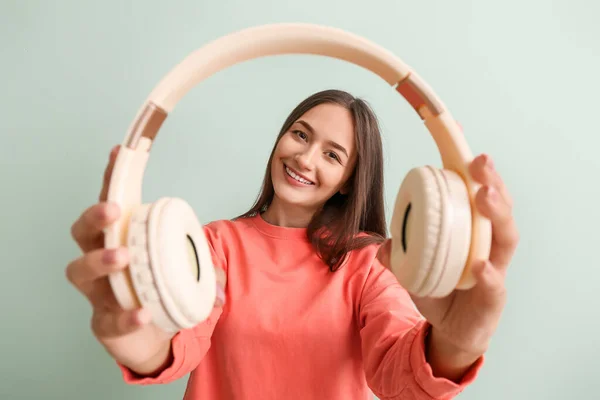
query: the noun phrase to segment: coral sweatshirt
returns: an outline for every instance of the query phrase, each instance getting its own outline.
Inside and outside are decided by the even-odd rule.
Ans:
[[[207,320],[191,329],[180,331],[172,340],[173,362],[153,377],[140,377],[120,364],[125,383],[145,385],[169,383],[190,374],[184,400],[365,400],[373,398],[373,393],[380,399],[451,399],[473,382],[483,362],[482,356],[458,383],[434,376],[425,356],[425,338],[430,326],[416,310],[407,292],[401,287],[393,274],[378,262],[376,245],[353,251],[347,263],[336,272],[331,272],[318,257],[306,237],[306,229],[281,227],[269,224],[260,215],[250,218],[216,221],[204,226],[215,263],[227,273],[226,302],[223,308],[216,308]]]

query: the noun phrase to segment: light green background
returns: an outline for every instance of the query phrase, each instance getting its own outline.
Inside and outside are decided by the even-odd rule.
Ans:
[[[381,44],[399,56],[429,82],[461,122],[474,153],[490,152],[513,194],[522,240],[507,279],[509,302],[478,380],[461,395],[460,399],[590,399],[598,395],[597,385],[600,353],[598,231],[599,216],[598,151],[600,133],[597,120],[600,61],[599,5],[591,1],[388,1],[356,2],[315,0],[293,1],[3,1],[0,7],[1,144],[0,149],[2,280],[2,309],[0,351],[0,399],[180,399],[186,380],[159,387],[131,387],[123,384],[118,370],[89,332],[90,306],[64,279],[65,265],[79,253],[69,234],[70,225],[84,208],[96,201],[109,148],[120,141],[139,106],[161,77],[196,47],[241,28],[273,22],[311,22],[343,28]],[[257,193],[268,153],[281,123],[295,104],[314,91],[332,87],[346,89],[369,100],[380,117],[385,137],[387,210],[405,173],[413,166],[440,163],[435,145],[408,105],[375,75],[337,60],[300,56],[262,59],[238,65],[215,75],[188,94],[166,121],[148,166],[144,189],[146,202],[166,195],[183,197],[193,205],[202,221],[232,217],[249,207]]]

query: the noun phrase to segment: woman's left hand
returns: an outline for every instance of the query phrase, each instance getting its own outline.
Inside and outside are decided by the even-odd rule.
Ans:
[[[512,212],[512,199],[499,174],[494,168],[492,160],[488,155],[480,155],[474,159],[470,166],[472,178],[483,185],[476,195],[476,205],[479,211],[492,222],[492,243],[489,260],[473,265],[473,273],[476,279],[476,285],[468,290],[455,290],[449,295],[443,298],[412,297],[415,305],[432,326],[430,347],[445,355],[438,355],[442,360],[451,363],[454,355],[465,360],[465,366],[473,362],[487,350],[490,341],[500,319],[506,301],[505,274],[518,244],[519,236]],[[389,241],[382,248],[379,257],[385,265],[389,266]]]

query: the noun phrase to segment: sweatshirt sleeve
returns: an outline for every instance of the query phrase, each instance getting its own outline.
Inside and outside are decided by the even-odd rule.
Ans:
[[[359,306],[359,315],[360,331],[366,377],[371,389],[380,400],[398,400],[402,399],[421,400],[449,400],[455,397],[474,381],[483,361],[483,356],[467,371],[460,382],[454,382],[445,378],[433,376],[432,370],[425,357],[425,339],[431,325],[419,313],[406,290],[402,288],[392,273],[376,260],[366,280]]]
[[[125,383],[135,385],[166,384],[178,380],[194,370],[203,359],[210,348],[212,335],[216,324],[223,311],[222,307],[215,307],[207,319],[192,328],[179,331],[171,340],[171,363],[158,373],[151,376],[140,376],[122,364],[117,363]],[[227,261],[219,237],[213,224],[208,224],[204,229],[215,267],[223,269],[227,275]]]

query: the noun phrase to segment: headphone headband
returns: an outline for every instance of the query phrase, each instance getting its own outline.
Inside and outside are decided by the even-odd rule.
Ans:
[[[265,56],[291,54],[321,55],[347,61],[375,73],[388,83],[413,107],[431,134],[438,148],[444,168],[456,172],[464,181],[471,206],[471,226],[472,238],[469,251],[468,264],[474,259],[487,259],[491,243],[491,226],[489,221],[479,214],[475,205],[475,195],[479,186],[470,176],[468,168],[473,156],[460,128],[443,103],[425,81],[394,54],[362,37],[334,28],[302,23],[264,25],[242,30],[222,37],[194,51],[168,73],[155,87],[142,105],[128,130],[115,164],[109,187],[108,200],[117,202],[126,215],[141,202],[141,191],[143,174],[151,146],[167,116],[188,91],[200,82],[219,71],[241,62]],[[126,239],[127,230],[124,218],[105,231],[105,246],[116,247]],[[123,275],[114,275],[111,282],[119,293],[118,287],[124,290],[126,283],[119,279]],[[465,287],[474,284],[472,278],[469,282],[460,282]],[[128,302],[124,299],[120,299],[121,304]]]
[[[447,111],[442,102],[425,81],[423,80],[400,59],[384,48],[357,35],[335,28],[302,23],[267,25],[245,29],[222,37],[193,52],[167,74],[151,92],[130,129],[124,144],[132,149],[136,147],[140,137],[145,137],[153,141],[162,123],[186,93],[203,80],[221,70],[245,61],[268,56],[290,54],[321,55],[346,61],[366,69],[376,74],[397,90],[417,112],[422,119],[427,121],[428,117],[436,117]],[[468,151],[462,157],[469,157]]]

